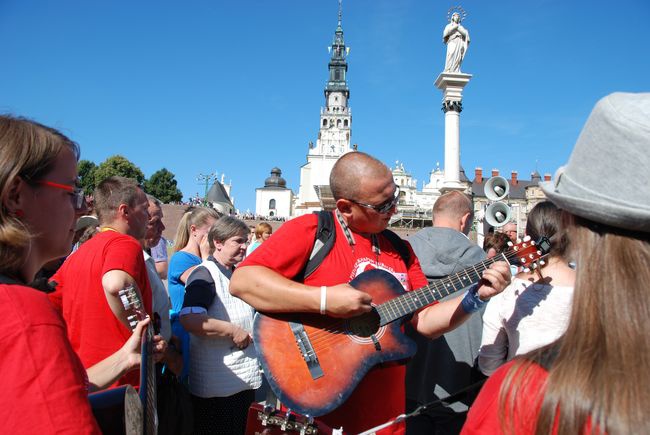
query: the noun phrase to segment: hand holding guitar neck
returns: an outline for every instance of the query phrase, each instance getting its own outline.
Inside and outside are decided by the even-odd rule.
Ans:
[[[327,287],[326,294],[325,311],[328,316],[340,318],[347,318],[369,312],[372,308],[371,304],[372,298],[368,293],[356,289],[347,283],[334,286]]]
[[[146,333],[142,334],[141,349],[141,363],[140,368],[141,376],[139,393],[144,411],[144,425],[142,432],[147,435],[156,435],[158,427],[158,418],[156,404],[156,383],[155,358],[163,358],[167,343],[159,336],[155,336],[152,325],[140,298],[139,294],[134,286],[130,285],[123,288],[119,293],[120,300],[123,305],[125,311],[129,314],[128,319],[131,326],[134,331],[139,326],[143,327],[142,322],[149,319],[146,325]]]
[[[481,300],[486,301],[497,294],[501,293],[510,283],[512,278],[509,265],[506,261],[499,261],[494,263],[482,273],[481,285],[476,289]]]
[[[125,343],[119,351],[124,355],[123,359],[125,362],[125,373],[132,370],[139,368],[141,364],[141,343],[148,324],[149,324],[151,320],[148,316],[143,320],[138,322],[135,327],[129,339]]]

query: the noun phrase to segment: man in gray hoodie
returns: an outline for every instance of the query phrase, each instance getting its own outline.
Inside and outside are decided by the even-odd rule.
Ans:
[[[420,405],[444,398],[465,388],[477,381],[481,376],[474,366],[481,340],[482,324],[482,310],[456,329],[436,339],[429,340],[414,332],[407,326],[407,332],[418,344],[417,354],[407,363],[406,384],[406,409],[409,413]],[[442,195],[435,203],[433,209],[433,227],[424,228],[408,239],[421,264],[422,269],[429,280],[441,278],[458,272],[485,259],[485,252],[467,237],[473,221],[473,201],[465,194],[454,191]],[[464,422],[469,406],[478,391],[462,397],[460,402],[436,406],[419,416],[407,419],[407,434],[458,434]],[[447,297],[457,297],[456,293]]]

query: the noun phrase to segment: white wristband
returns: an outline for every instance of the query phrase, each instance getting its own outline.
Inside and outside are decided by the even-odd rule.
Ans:
[[[321,291],[320,296],[321,294],[320,303],[320,313],[324,315],[325,313],[326,315],[327,301],[327,287],[325,286],[321,286]]]

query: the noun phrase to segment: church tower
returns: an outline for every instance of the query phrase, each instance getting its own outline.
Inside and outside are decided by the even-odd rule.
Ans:
[[[330,209],[334,207],[334,202],[329,186],[329,175],[334,164],[339,157],[352,150],[350,146],[351,126],[351,111],[348,105],[350,93],[347,84],[346,78],[348,66],[347,59],[349,49],[345,44],[342,26],[342,4],[339,0],[338,23],[334,36],[333,42],[329,49],[331,56],[328,66],[329,70],[329,78],[324,90],[325,106],[321,108],[318,138],[315,145],[310,141],[307,159],[307,163],[301,167],[300,185],[299,192],[294,210],[296,215],[300,215],[325,208]]]

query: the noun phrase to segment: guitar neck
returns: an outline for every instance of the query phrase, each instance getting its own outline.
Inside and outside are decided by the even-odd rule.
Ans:
[[[156,402],[156,370],[154,358],[154,344],[153,340],[154,334],[154,325],[152,321],[146,328],[145,332],[142,337],[141,350],[141,365],[140,390],[139,394],[144,408],[144,427],[142,433],[149,435],[157,435],[158,421]],[[147,315],[139,295],[134,286],[130,285],[120,291],[120,298],[125,310],[131,313],[128,317],[131,328],[134,330],[138,322],[145,319]]]
[[[155,362],[153,356],[153,340],[154,332],[153,327],[150,323],[147,327],[146,332],[143,337],[142,348],[141,375],[141,397],[144,407],[144,417],[145,429],[144,433],[147,435],[154,435],[157,433],[158,421],[156,403],[156,371]]]
[[[483,272],[487,269],[494,263],[498,261],[505,261],[511,263],[518,258],[516,252],[509,252],[500,254],[492,258],[484,260],[457,273],[441,279],[437,279],[433,281],[428,285],[417,290],[411,291],[399,296],[376,307],[377,311],[380,316],[380,325],[385,325],[399,319],[449,295],[480,281]]]

